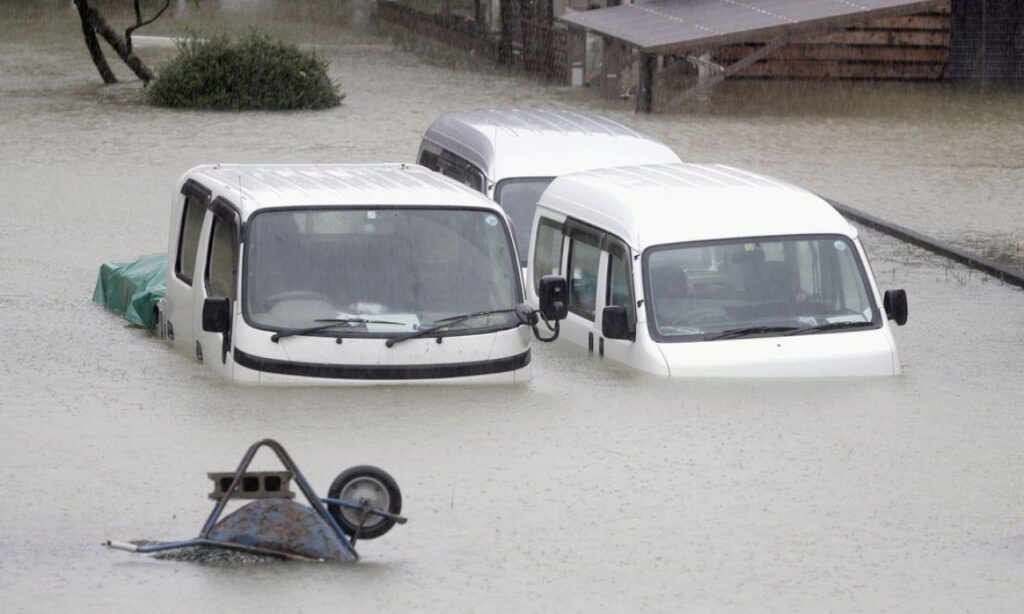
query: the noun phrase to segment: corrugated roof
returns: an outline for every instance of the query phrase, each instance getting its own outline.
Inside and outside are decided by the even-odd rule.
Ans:
[[[939,0],[918,1],[892,0],[664,0],[643,4],[634,4],[569,13],[561,17],[565,22],[621,41],[649,52],[660,53],[710,47],[764,37],[830,28],[838,28],[875,17],[925,11],[939,5]]]
[[[418,165],[396,164],[363,165],[353,164],[319,165],[249,165],[222,164],[193,168],[187,174],[218,194],[223,195],[241,208],[244,218],[260,207],[337,205],[358,204],[382,205],[421,204],[496,207],[490,200],[458,183]]]
[[[430,128],[441,129],[445,128],[454,129],[458,126],[483,131],[501,130],[503,136],[512,137],[543,133],[580,134],[601,134],[650,138],[647,134],[611,119],[587,112],[550,109],[480,109],[448,113],[439,117]]]
[[[437,118],[426,131],[425,138],[463,157],[483,170],[491,180],[507,177],[547,177],[590,168],[619,165],[679,161],[678,156],[653,136],[612,119],[586,112],[549,109],[482,109],[447,113]]]
[[[637,251],[658,244],[740,237],[800,234],[833,233],[855,236],[857,231],[824,200],[804,189],[777,179],[719,164],[667,164],[603,169],[565,175],[556,179],[542,195],[540,203],[575,218],[595,225],[620,237]]]

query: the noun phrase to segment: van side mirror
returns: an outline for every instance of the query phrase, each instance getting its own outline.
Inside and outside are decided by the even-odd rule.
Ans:
[[[605,307],[602,313],[602,333],[605,338],[612,339],[630,339],[630,334],[626,309],[622,306],[614,305],[610,305]]]
[[[549,275],[541,278],[539,285],[539,308],[545,319],[552,321],[558,321],[564,319],[567,314],[567,301],[568,287],[565,277]]]
[[[906,292],[901,288],[896,290],[889,290],[884,293],[883,300],[883,307],[889,320],[894,320],[899,327],[906,323],[908,316],[908,305]]]
[[[207,332],[226,333],[230,330],[230,300],[225,297],[209,297],[204,300],[202,315],[202,329]]]

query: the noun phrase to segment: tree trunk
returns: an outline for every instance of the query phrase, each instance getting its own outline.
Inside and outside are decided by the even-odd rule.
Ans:
[[[154,78],[152,71],[133,53],[129,49],[127,45],[100,14],[88,4],[88,0],[75,0],[83,21],[83,28],[98,34],[109,44],[140,80],[147,84]],[[86,37],[88,46],[89,33]],[[92,37],[95,41],[95,33]]]
[[[106,60],[102,50],[96,37],[95,30],[91,24],[89,12],[92,9],[87,5],[86,0],[75,0],[75,4],[79,12],[82,24],[83,36],[93,62],[105,84],[117,83],[117,79]]]

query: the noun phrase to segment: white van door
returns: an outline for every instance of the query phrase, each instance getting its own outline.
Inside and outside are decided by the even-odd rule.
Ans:
[[[197,267],[195,302],[193,306],[194,314],[194,333],[196,338],[197,354],[205,364],[217,372],[230,378],[233,370],[232,331],[238,309],[240,226],[238,213],[224,198],[218,198],[213,203],[204,225]],[[205,331],[203,324],[203,310],[207,298],[228,299],[229,327],[225,332]]]
[[[601,250],[593,244],[579,239],[570,237],[567,242],[566,279],[568,283],[568,314],[561,324],[561,337],[592,352],[596,349],[595,327],[598,311],[599,282],[602,263]]]
[[[196,272],[202,270],[197,266],[204,221],[210,200],[210,192],[193,180],[189,180],[183,186],[180,194],[175,195],[175,205],[172,209],[170,228],[166,290],[164,313],[167,337],[175,348],[189,355],[194,355],[193,315],[194,297],[193,287],[202,280]]]
[[[606,306],[619,306],[625,309],[628,332],[628,338],[606,338],[603,330],[603,318],[599,317],[596,323],[597,333],[597,354],[628,366],[635,366],[637,359],[636,354],[639,350],[637,346],[637,292],[634,283],[636,262],[628,246],[614,237],[605,240],[605,250],[601,251],[604,264],[599,291],[602,314]]]

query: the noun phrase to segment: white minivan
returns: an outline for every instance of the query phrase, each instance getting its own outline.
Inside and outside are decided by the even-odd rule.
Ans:
[[[614,120],[587,112],[546,109],[480,109],[447,113],[437,118],[428,128],[422,138],[417,159],[418,163],[463,183],[497,201],[510,218],[514,226],[522,264],[526,266],[526,254],[535,206],[542,192],[555,177],[567,173],[614,166],[680,162],[679,157],[667,146],[648,134]]]
[[[233,381],[264,384],[325,384],[375,382],[522,382],[530,377],[531,312],[524,302],[521,275],[507,218],[494,202],[446,177],[414,165],[221,165],[197,166],[184,174],[173,191],[168,242],[166,296],[157,304],[158,331],[176,348]]]
[[[567,318],[561,322],[561,338],[593,354],[662,376],[704,377],[892,376],[902,371],[888,319],[902,325],[907,319],[906,293],[899,289],[880,294],[855,228],[822,199],[809,192],[777,180],[722,165],[670,164],[595,170],[559,177],[545,190],[537,207],[529,253],[528,292],[536,304],[545,281],[559,275],[567,281]]]

